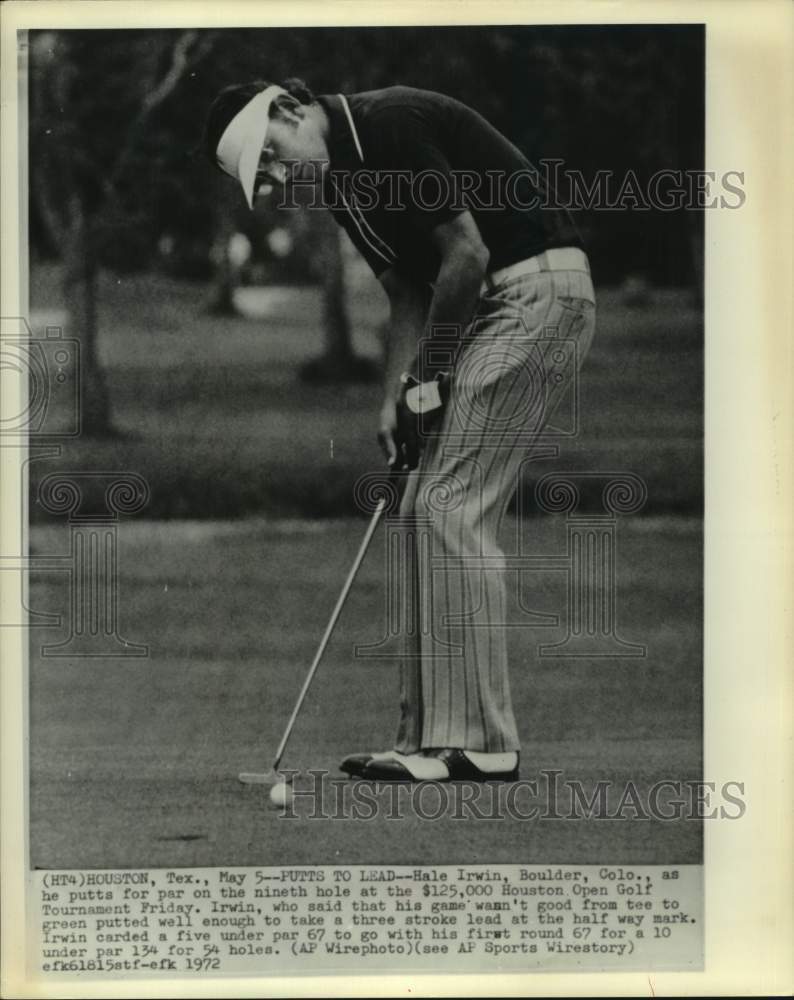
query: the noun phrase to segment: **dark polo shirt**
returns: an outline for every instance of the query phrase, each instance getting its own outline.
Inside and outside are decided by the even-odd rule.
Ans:
[[[330,120],[329,148],[330,164],[323,191],[325,202],[377,276],[390,267],[420,282],[434,282],[441,262],[429,236],[431,229],[467,209],[472,213],[490,254],[489,270],[493,271],[554,247],[582,246],[581,239],[567,210],[542,206],[545,192],[536,185],[539,176],[525,156],[478,113],[446,95],[400,86],[346,95],[353,128],[339,95],[324,95],[317,98]]]

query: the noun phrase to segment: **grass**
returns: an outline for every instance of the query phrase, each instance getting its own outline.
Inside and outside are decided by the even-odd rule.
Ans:
[[[295,809],[303,819],[283,818],[267,804],[267,789],[238,785],[237,771],[267,768],[363,530],[359,520],[130,523],[122,529],[119,556],[120,633],[151,648],[147,659],[50,659],[40,657],[40,645],[64,638],[63,629],[34,629],[31,662],[31,840],[33,865],[48,867],[116,867],[349,863],[697,863],[701,856],[701,826],[695,821],[659,822],[481,820],[461,823],[448,814],[435,822],[422,821],[410,808],[402,822],[388,819],[388,800],[375,821],[307,819],[311,805],[302,799]],[[642,791],[661,778],[694,779],[701,774],[700,523],[689,519],[629,518],[619,526],[618,621],[622,638],[648,645],[646,658],[591,661],[541,659],[536,645],[562,637],[559,629],[510,629],[511,683],[523,749],[522,778],[537,779],[542,769],[559,768],[566,777],[584,782],[633,780]],[[394,661],[355,658],[354,645],[377,641],[383,634],[383,536],[377,534],[291,738],[283,766],[301,770],[300,788],[311,788],[310,769],[324,769],[325,800],[333,813],[339,762],[346,753],[389,745],[396,725],[397,679]],[[541,611],[560,610],[564,583],[556,572],[529,573],[521,584],[524,604]],[[66,613],[67,587],[58,574],[38,575],[31,583],[32,608]],[[564,537],[563,523],[550,517],[526,527],[536,551],[558,551]],[[41,525],[32,534],[39,551],[63,551],[63,532]],[[523,625],[514,599],[511,621]]]

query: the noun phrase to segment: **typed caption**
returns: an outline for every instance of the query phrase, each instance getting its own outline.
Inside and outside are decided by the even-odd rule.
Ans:
[[[329,971],[383,972],[388,971],[694,971],[702,968],[702,866],[499,865],[495,866],[384,867],[224,868],[130,871],[33,871],[33,924],[30,970],[35,977],[116,976],[173,977],[239,974],[276,975]]]

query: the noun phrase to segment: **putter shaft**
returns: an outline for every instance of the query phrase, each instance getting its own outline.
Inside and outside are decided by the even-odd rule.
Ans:
[[[346,579],[297,700],[283,735],[272,764],[272,772],[277,771],[297,716],[325,650],[353,583],[387,503],[386,498],[382,498],[378,503],[352,566]]]

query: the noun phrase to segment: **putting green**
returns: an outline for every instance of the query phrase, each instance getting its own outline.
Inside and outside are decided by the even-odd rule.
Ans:
[[[446,811],[435,820],[422,817],[411,800],[393,807],[391,791],[379,792],[376,818],[351,818],[350,783],[342,781],[337,764],[348,752],[384,748],[391,740],[396,720],[397,679],[394,661],[354,658],[353,645],[377,641],[383,633],[383,531],[378,531],[292,735],[282,766],[302,771],[295,788],[313,788],[312,769],[329,772],[319,780],[324,818],[310,818],[311,800],[297,798],[294,818],[285,817],[268,802],[268,786],[241,785],[238,772],[266,770],[367,522],[354,519],[333,521],[129,522],[119,527],[119,630],[126,639],[150,645],[147,659],[42,659],[39,647],[65,638],[63,629],[34,629],[30,664],[31,858],[37,867],[124,867],[346,863],[697,863],[702,857],[701,824],[695,821],[456,818],[454,794],[445,789]],[[696,519],[631,517],[618,521],[617,618],[622,638],[648,646],[642,659],[573,660],[537,658],[536,644],[561,639],[560,629],[530,629],[514,596],[510,634],[512,691],[522,738],[522,779],[531,780],[554,768],[587,787],[596,780],[633,781],[641,791],[660,779],[696,780],[701,768],[700,534]],[[564,595],[563,574],[543,570],[521,576],[521,604],[539,612],[560,612]],[[67,593],[64,574],[37,574],[31,580],[30,605],[40,611],[67,613]],[[561,551],[565,521],[546,516],[526,522],[527,551]],[[64,551],[64,527],[38,527],[30,537],[37,553]],[[438,809],[430,790],[419,805],[425,815]],[[508,518],[504,538],[515,537],[516,523]]]

